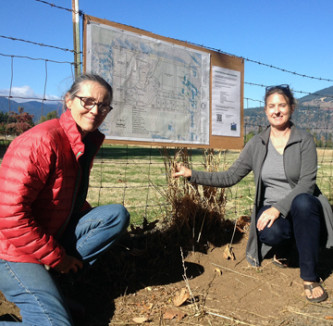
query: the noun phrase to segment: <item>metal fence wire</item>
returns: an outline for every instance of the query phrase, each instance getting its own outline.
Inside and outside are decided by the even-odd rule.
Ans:
[[[101,205],[109,203],[122,203],[128,208],[134,221],[139,224],[146,220],[153,220],[168,217],[170,210],[169,204],[166,199],[166,193],[168,189],[168,175],[170,169],[166,163],[166,150],[174,155],[177,149],[151,146],[137,146],[104,144],[97,156],[92,170],[88,198],[92,205]],[[38,58],[26,55],[0,53],[0,57],[6,60],[5,62],[6,74],[2,77],[8,79],[8,93],[0,93],[0,97],[8,100],[4,105],[2,101],[2,111],[9,112],[13,109],[11,100],[20,101],[26,101],[35,100],[41,102],[41,115],[43,115],[43,103],[48,102],[59,102],[60,98],[50,98],[47,94],[50,73],[55,70],[63,72],[63,79],[71,82],[75,79],[74,75],[75,63],[71,60],[58,61],[47,58]],[[226,190],[226,218],[235,219],[243,215],[250,215],[254,196],[253,174],[250,174],[237,185]],[[318,156],[318,167],[317,184],[333,204],[333,148],[324,142],[317,148]],[[14,81],[16,74],[25,74],[25,71],[21,71],[16,68],[16,63],[24,60],[26,67],[34,65],[36,72],[28,77],[34,82],[37,77],[43,84],[43,94],[38,96],[34,94],[21,96],[15,93]],[[31,46],[46,47],[71,54],[76,52],[72,49],[46,44],[5,35],[0,35],[0,37],[13,42],[27,43]],[[287,74],[294,74],[301,78],[308,78],[331,82],[333,80],[302,74],[247,58],[242,58],[250,63],[264,66],[268,69],[276,69]],[[204,169],[204,149],[188,149],[190,156],[190,167],[197,169]],[[216,157],[224,157],[219,164],[219,170],[227,169],[238,156],[240,151],[216,151]],[[257,134],[263,127],[245,122],[244,129],[245,141],[247,141],[250,133]],[[13,137],[4,134],[0,140],[0,159],[2,159],[5,151]],[[71,9],[66,8],[41,0],[34,0],[42,4],[49,5],[54,10],[65,10],[69,15],[73,13]],[[331,139],[332,130],[328,129],[320,136],[324,139]],[[265,85],[257,84],[248,81],[244,83],[256,87],[265,87]],[[244,97],[245,103],[256,101],[262,105],[261,101]],[[309,128],[309,132],[315,133],[315,128]],[[299,93],[310,94],[302,91],[294,91]],[[78,12],[82,18],[83,12]]]

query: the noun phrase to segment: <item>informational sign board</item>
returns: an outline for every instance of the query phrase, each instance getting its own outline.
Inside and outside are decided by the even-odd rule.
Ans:
[[[239,58],[227,55],[183,42],[160,36],[128,26],[103,20],[85,15],[84,42],[84,70],[101,75],[112,85],[114,93],[113,106],[114,110],[109,114],[100,128],[110,142],[132,144],[144,144],[180,147],[215,148],[243,148],[243,111],[241,98],[243,91],[243,61]]]
[[[240,106],[240,72],[233,70],[220,67],[214,66],[212,70],[212,135],[240,137],[241,120],[240,113],[241,115]]]

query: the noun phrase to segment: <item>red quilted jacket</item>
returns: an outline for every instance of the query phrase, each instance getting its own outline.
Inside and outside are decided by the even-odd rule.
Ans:
[[[84,153],[84,146],[80,134],[69,110],[68,110],[58,119],[50,120],[36,126],[19,136],[11,143],[3,159],[0,169],[0,259],[17,262],[25,262],[42,264],[54,267],[61,261],[64,255],[64,250],[56,240],[56,235],[61,231],[68,220],[75,203],[76,195],[76,190],[80,183],[78,158]],[[96,146],[96,154],[103,141],[104,135],[97,130],[89,135]]]

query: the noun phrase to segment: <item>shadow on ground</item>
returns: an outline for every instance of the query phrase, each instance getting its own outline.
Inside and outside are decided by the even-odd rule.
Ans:
[[[204,272],[204,267],[198,263],[184,262],[189,251],[205,253],[210,245],[219,247],[230,242],[234,229],[234,222],[224,221],[218,224],[209,225],[209,230],[203,230],[202,234],[209,234],[209,237],[203,235],[199,242],[192,238],[192,227],[175,225],[168,227],[157,226],[155,222],[145,224],[143,228],[132,228],[132,232],[127,234],[101,259],[88,271],[73,283],[63,277],[59,282],[66,296],[83,305],[87,314],[76,322],[80,325],[108,325],[114,313],[114,299],[126,295],[133,294],[142,289],[152,286],[169,284],[181,281],[186,270],[186,277],[190,279],[196,278]],[[238,242],[243,235],[239,231],[234,234],[234,242]]]

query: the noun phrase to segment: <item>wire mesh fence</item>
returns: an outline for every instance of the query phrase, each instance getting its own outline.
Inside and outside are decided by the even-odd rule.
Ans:
[[[134,222],[139,224],[146,220],[168,218],[170,213],[170,207],[166,199],[166,193],[169,185],[167,175],[171,167],[165,164],[165,151],[175,154],[176,148],[122,146],[118,145],[104,144],[97,156],[92,170],[88,198],[92,205],[101,205],[109,203],[123,203],[130,211]],[[40,58],[24,55],[0,53],[0,58],[5,60],[2,74],[8,84],[8,89],[0,93],[0,107],[3,113],[17,111],[17,107],[13,107],[14,101],[20,102],[25,101],[23,107],[28,105],[30,100],[40,101],[40,111],[36,114],[34,124],[39,123],[42,116],[46,115],[45,104],[52,103],[58,105],[57,113],[58,117],[61,112],[60,98],[48,95],[48,89],[50,77],[55,71],[63,71],[62,89],[65,91],[74,79],[74,71],[75,63],[70,60],[55,60],[48,58]],[[320,136],[315,125],[307,129],[313,134],[316,140],[318,151],[318,170],[317,183],[324,194],[333,202],[333,164],[332,129],[322,127]],[[251,211],[255,193],[253,179],[254,175],[250,174],[237,185],[226,190],[226,218],[234,219],[243,215],[249,215]],[[17,38],[12,36],[0,35],[9,42],[26,43],[30,46],[48,48],[72,55],[74,50],[65,47]],[[19,93],[15,86],[15,78],[17,74],[25,75],[28,84],[42,83],[43,94],[36,94],[32,92]],[[242,58],[247,62],[304,78],[317,79],[321,81],[332,82],[332,80],[299,73],[247,58]],[[9,123],[7,115],[7,120],[0,120],[0,159],[16,134],[9,133],[4,126]],[[220,156],[219,170],[226,170],[238,156],[240,151],[215,151],[216,156]],[[205,149],[188,149],[190,156],[190,167],[196,169],[205,169],[204,162]],[[260,131],[263,125],[245,123],[244,129],[245,143],[252,136]],[[45,1],[35,0],[37,2],[50,6],[50,10],[62,10],[71,16],[72,10]],[[244,96],[245,103],[244,107],[248,107],[249,101],[258,101],[262,107],[262,102]],[[246,85],[265,88],[265,85],[245,81]],[[315,114],[315,110],[303,111],[305,122],[307,118],[307,114],[311,115]],[[24,61],[25,71],[20,70]],[[302,91],[295,91],[296,93],[310,94]]]
[[[105,144],[100,151],[93,167],[88,196],[88,200],[94,205],[101,205],[114,202],[123,203],[131,213],[133,223],[139,224],[146,220],[150,221],[158,219],[171,218],[171,208],[167,198],[167,193],[169,185],[167,176],[173,166],[165,164],[165,150],[172,156],[181,149],[169,148],[124,146]],[[255,191],[252,172],[240,182],[225,191],[226,203],[225,218],[234,220],[241,216],[247,216],[251,214]],[[333,202],[333,148],[318,148],[318,167],[317,184],[330,201]],[[219,158],[218,169],[221,171],[227,169],[237,158],[241,151],[215,151],[214,155]],[[205,149],[187,149],[190,158],[189,165],[192,169],[205,170]]]

